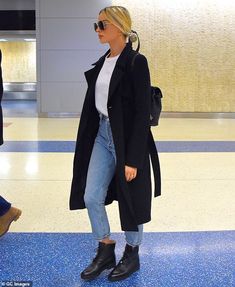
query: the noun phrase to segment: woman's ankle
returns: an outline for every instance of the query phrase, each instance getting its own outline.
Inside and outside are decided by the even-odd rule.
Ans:
[[[114,244],[115,242],[115,241],[109,238],[105,238],[99,241],[106,244]]]

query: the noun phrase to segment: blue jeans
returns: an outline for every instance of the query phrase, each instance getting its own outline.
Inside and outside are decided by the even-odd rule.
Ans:
[[[110,124],[108,118],[101,116],[99,128],[92,152],[89,165],[84,199],[91,224],[93,234],[96,240],[101,240],[109,236],[110,236],[110,228],[105,207],[105,200],[107,193],[108,187],[114,175],[116,167],[116,157]],[[133,247],[141,244],[143,233],[143,225],[138,225],[139,231],[125,231],[126,242]]]
[[[11,208],[11,204],[4,199],[4,198],[0,196],[0,216],[2,216]]]

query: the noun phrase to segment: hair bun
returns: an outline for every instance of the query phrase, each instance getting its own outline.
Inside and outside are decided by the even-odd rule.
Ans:
[[[132,43],[137,41],[138,37],[137,32],[136,32],[132,30],[129,34],[129,39],[131,43],[132,41]]]

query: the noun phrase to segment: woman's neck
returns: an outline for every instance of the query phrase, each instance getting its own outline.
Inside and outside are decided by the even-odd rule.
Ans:
[[[126,41],[123,37],[122,39],[114,40],[116,41],[109,42],[110,48],[110,52],[109,57],[114,57],[118,55],[122,52],[126,45]]]

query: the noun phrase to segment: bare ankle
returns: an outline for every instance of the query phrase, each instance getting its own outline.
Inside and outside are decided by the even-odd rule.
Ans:
[[[115,241],[107,237],[108,238],[105,238],[99,241],[106,244],[111,244],[115,243]]]

